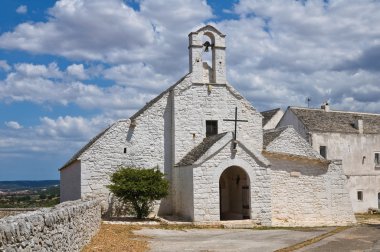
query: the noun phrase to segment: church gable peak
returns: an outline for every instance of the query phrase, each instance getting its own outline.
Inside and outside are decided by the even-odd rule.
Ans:
[[[204,26],[199,29],[195,32],[191,32],[189,35],[189,36],[193,33],[207,32],[208,31],[216,33],[222,37],[223,37],[227,36],[223,34],[217,29],[213,26],[211,25],[208,25]]]
[[[189,72],[192,74],[192,83],[206,83],[225,84],[226,80],[225,43],[225,35],[212,26],[211,25],[207,25],[189,34]]]

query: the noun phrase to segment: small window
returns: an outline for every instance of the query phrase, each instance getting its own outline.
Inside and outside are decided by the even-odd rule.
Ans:
[[[325,146],[320,146],[320,155],[326,159],[327,157],[327,147]]]
[[[363,201],[363,191],[357,191],[357,197],[358,201]]]
[[[376,166],[380,166],[380,153],[375,153],[374,158],[375,167]]]
[[[214,120],[207,120],[206,123],[206,137],[218,134],[218,121]]]

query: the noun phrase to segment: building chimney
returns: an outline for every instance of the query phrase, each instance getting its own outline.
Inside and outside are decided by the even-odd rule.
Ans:
[[[357,130],[358,129],[359,134],[363,134],[363,121],[361,117],[355,117],[355,121],[354,126]]]
[[[326,102],[321,105],[321,110],[322,108],[325,112],[329,112],[330,111],[329,104],[330,103]]]

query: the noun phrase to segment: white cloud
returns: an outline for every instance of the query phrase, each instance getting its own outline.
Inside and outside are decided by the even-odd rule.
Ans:
[[[16,9],[16,13],[21,14],[26,14],[28,10],[27,6],[25,5],[21,5]]]
[[[5,125],[9,128],[14,129],[20,129],[24,127],[17,122],[15,121],[7,121],[6,123],[5,121]]]
[[[0,47],[25,50],[34,53],[45,53],[63,56],[70,59],[82,59],[88,62],[107,62],[107,68],[86,69],[78,60],[64,71],[57,71],[53,74],[54,67],[35,67],[32,72],[18,68],[1,83],[0,89],[8,91],[7,95],[0,94],[0,99],[9,101],[28,100],[41,103],[50,102],[63,104],[74,103],[84,108],[101,107],[104,113],[118,114],[122,111],[132,111],[184,75],[187,70],[187,34],[214,16],[206,1],[175,0],[138,0],[139,10],[134,10],[120,0],[78,0],[74,1],[60,0],[50,9],[48,22],[31,22],[20,24],[13,31],[0,35]],[[351,96],[358,109],[380,112],[375,105],[380,100],[371,92],[356,91],[362,86],[374,91],[380,74],[378,49],[380,44],[380,16],[376,13],[380,8],[380,2],[367,0],[359,1],[315,1],[275,0],[271,1],[257,0],[242,0],[236,3],[232,12],[239,15],[238,19],[217,21],[214,25],[227,35],[227,64],[229,81],[259,109],[268,109],[275,106],[304,105],[306,97],[311,97],[315,107],[328,98],[332,103],[332,107],[347,108],[346,98]],[[118,84],[105,87],[79,82],[83,80],[90,82],[93,75],[113,81]],[[63,95],[50,94],[52,98],[45,98],[50,92],[40,91],[36,87],[45,90],[52,88]],[[16,81],[12,88],[11,81]]]
[[[120,57],[124,59],[131,57],[136,53],[154,41],[154,33],[150,22],[120,0],[84,0],[80,1],[64,0],[59,0],[49,11],[50,16],[49,21],[35,23],[29,22],[18,25],[13,32],[7,32],[2,34],[0,38],[0,47],[10,49],[19,49],[37,53],[44,53],[60,55],[71,58],[76,58],[92,60],[116,61]],[[136,51],[130,55],[131,50]]]
[[[38,65],[26,63],[17,64],[15,65],[15,69],[17,72],[19,74],[26,77],[35,77],[56,78],[62,78],[62,73],[59,68],[57,64],[53,62],[54,63],[50,63],[48,66],[42,65]]]
[[[66,116],[59,116],[58,118],[40,117],[40,124],[36,126],[20,128],[16,131],[12,128],[8,129],[0,129],[0,156],[5,155],[5,157],[12,156],[17,156],[21,157],[35,153],[46,155],[47,154],[54,154],[54,156],[65,156],[69,157],[71,155],[93,137],[109,125],[113,120],[103,116],[97,116],[90,118]],[[16,125],[15,122],[10,125]]]
[[[326,3],[322,1],[296,1],[292,0],[256,1],[243,0],[235,5],[235,13],[240,15],[240,20],[223,20],[216,25],[227,35],[227,56],[228,76],[231,83],[240,91],[247,96],[254,105],[260,109],[268,109],[277,106],[299,105],[306,106],[306,97],[312,97],[312,106],[318,106],[325,100],[331,100],[333,109],[348,109],[375,112],[380,112],[379,107],[372,105],[380,103],[380,96],[376,96],[377,92],[357,92],[356,89],[363,89],[372,90],[377,87],[380,76],[380,55],[377,50],[380,45],[380,29],[376,24],[380,22],[380,16],[376,14],[380,8],[380,1],[330,1]],[[350,106],[345,101],[346,97],[351,97]]]
[[[119,65],[106,69],[103,74],[106,79],[113,80],[120,85],[135,87],[142,89],[158,90],[159,92],[164,87],[170,84],[168,77],[159,73],[155,72],[152,66],[147,65],[142,63],[135,63],[137,64]],[[169,79],[172,80],[172,78]]]
[[[62,138],[87,139],[94,135],[99,128],[99,121],[95,120],[96,119],[90,120],[85,119],[87,118],[80,117],[64,116],[65,117],[60,116],[56,119],[45,117],[40,118],[42,124],[35,129],[40,136],[58,138]]]
[[[82,80],[87,79],[88,77],[85,71],[83,64],[73,64],[69,66],[68,66],[66,71],[67,71],[68,74]]]
[[[5,70],[3,71],[8,71],[12,68],[8,65],[7,61],[3,60],[0,60],[0,69]]]
[[[86,71],[82,65],[70,65],[65,72],[62,72],[56,64],[52,63],[48,65],[36,65],[24,63],[14,65],[14,71],[9,72],[5,80],[0,81],[0,100],[8,103],[17,102],[30,102],[38,104],[62,105],[75,104],[84,109],[98,109],[110,115],[116,113],[125,117],[142,106],[159,91],[146,90],[160,82],[148,81],[138,86],[138,71],[145,75],[149,74],[152,78],[156,76],[151,70],[137,67],[131,68],[132,72],[124,71],[122,66],[105,70],[96,68],[89,70],[93,74],[104,71],[107,76],[113,72],[114,74],[113,79],[122,82],[124,73],[132,84],[123,86],[113,85],[106,87],[101,87],[94,84],[86,84],[80,81],[72,80],[72,77],[85,77]]]

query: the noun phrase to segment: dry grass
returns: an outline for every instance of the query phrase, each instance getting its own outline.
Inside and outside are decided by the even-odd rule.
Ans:
[[[102,224],[100,229],[97,235],[93,237],[90,243],[83,248],[82,252],[91,252],[95,251],[114,252],[126,251],[127,252],[143,252],[148,250],[148,243],[143,236],[134,235],[132,231],[140,229],[139,227],[126,225]]]
[[[358,223],[365,224],[380,224],[380,214],[370,214],[364,213],[366,214],[355,214],[356,220],[357,218]]]

